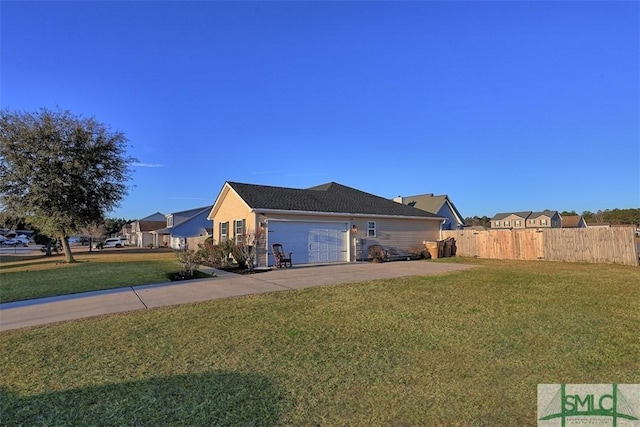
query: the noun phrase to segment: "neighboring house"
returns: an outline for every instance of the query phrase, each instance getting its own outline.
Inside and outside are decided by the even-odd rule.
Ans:
[[[131,233],[129,239],[129,243],[131,246],[146,247],[154,244],[154,236],[151,232],[166,226],[166,218],[164,213],[157,212],[144,218],[131,223]]]
[[[583,228],[588,227],[584,219],[581,215],[561,215],[562,223],[562,228]]]
[[[417,246],[424,248],[424,241],[437,241],[440,236],[440,228],[443,218],[428,212],[333,182],[305,189],[279,187],[230,182],[225,182],[207,218],[214,221],[214,238],[217,243],[228,239],[241,240],[257,236],[257,266],[275,265],[270,245],[280,242],[286,252],[292,252],[293,264],[341,262],[351,262],[368,258],[368,247],[376,244],[392,251],[408,251]]]
[[[556,211],[544,210],[546,211],[534,212],[529,211],[517,212],[498,213],[491,218],[491,229],[512,229],[535,228],[560,228],[562,223],[560,214]]]
[[[491,229],[522,229],[526,227],[526,223],[527,219],[532,213],[531,211],[525,211],[521,212],[516,212],[498,213],[491,218],[490,223]]]
[[[21,235],[23,235],[27,237],[28,238],[32,238],[35,233],[33,230],[12,230],[8,228],[0,228],[0,235],[4,236],[6,238],[15,238]]]
[[[561,228],[562,224],[562,219],[560,215],[557,211],[546,210],[539,212],[532,212],[530,216],[527,219],[527,228]]]
[[[411,196],[399,196],[393,199],[394,201],[423,210],[444,218],[441,229],[446,230],[464,229],[464,221],[462,216],[447,195],[442,195],[434,196],[432,192],[428,194]]]
[[[198,241],[203,241],[208,237],[212,235],[212,222],[206,218],[213,207],[209,204],[208,206],[196,208],[184,211],[171,213],[165,216],[165,226],[152,232],[154,239],[154,246],[159,247],[170,247],[174,249],[182,249],[186,246],[188,239],[194,238]]]
[[[120,236],[121,236],[126,240],[129,245],[132,245],[133,236],[132,229],[133,221],[132,223],[128,223],[123,226],[120,232]]]

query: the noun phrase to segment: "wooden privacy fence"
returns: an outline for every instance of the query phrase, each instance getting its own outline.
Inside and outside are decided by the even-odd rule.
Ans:
[[[562,229],[558,228],[530,229],[495,230],[445,230],[441,233],[443,238],[452,237],[456,239],[457,255],[462,256],[497,259],[542,260],[599,263],[611,263],[638,266],[638,250],[636,244],[634,227],[622,227],[600,228],[591,228]]]

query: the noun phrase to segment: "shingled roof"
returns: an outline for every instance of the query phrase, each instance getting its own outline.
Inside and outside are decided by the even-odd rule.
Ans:
[[[553,217],[557,212],[558,211],[545,210],[544,211],[534,212],[531,213],[530,218],[530,219],[534,219],[540,217],[540,216],[544,216]]]
[[[231,182],[226,183],[254,210],[272,210],[306,212],[338,213],[433,218],[440,218],[434,214],[381,197],[333,182],[305,189],[301,189],[260,185]]]
[[[463,217],[449,198],[448,195],[435,195],[432,193],[428,193],[428,194],[400,197],[402,203],[436,214],[437,214],[444,205],[448,203],[453,214],[457,216],[460,222],[464,222]]]
[[[511,215],[515,215],[521,218],[526,219],[531,215],[532,211],[523,211],[521,212],[514,212],[498,213],[494,215],[491,219],[492,220],[501,220]]]
[[[562,218],[562,228],[578,228],[582,220],[584,223],[582,215],[563,215]],[[583,226],[585,225],[587,224],[583,224]]]

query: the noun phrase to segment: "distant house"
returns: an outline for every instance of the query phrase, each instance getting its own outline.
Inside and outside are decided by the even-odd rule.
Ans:
[[[538,212],[527,211],[519,212],[498,213],[491,218],[491,222],[490,224],[492,229],[512,229],[535,228],[560,228],[562,223],[560,214],[557,211],[546,210]]]
[[[165,227],[166,223],[165,214],[157,212],[146,217],[131,223],[130,228],[130,233],[128,239],[130,246],[145,247],[154,243],[154,236],[152,232],[158,229]]]
[[[10,238],[11,239],[15,238],[19,236],[27,236],[25,237],[30,238],[36,233],[32,230],[12,230],[8,228],[0,228],[0,235],[6,238]]]
[[[588,226],[584,219],[581,215],[561,215],[562,224],[562,228],[584,228]]]
[[[530,211],[525,211],[521,212],[514,212],[498,213],[491,218],[490,223],[491,229],[520,229],[526,228],[526,224],[527,218],[533,213]]]
[[[562,220],[560,215],[557,211],[546,210],[539,212],[532,212],[527,219],[526,228],[561,228],[562,224]]]
[[[134,223],[128,223],[124,225],[123,226],[120,232],[120,237],[124,237],[124,238],[131,246],[132,234],[132,224]]]
[[[169,214],[165,216],[165,227],[153,231],[154,246],[159,247],[170,247],[174,249],[181,249],[186,246],[188,239],[192,239],[197,238],[198,241],[203,241],[212,234],[213,223],[207,217],[213,206],[209,206],[201,207]]]
[[[463,218],[451,200],[447,195],[434,195],[432,192],[427,194],[411,196],[399,196],[393,199],[394,201],[426,211],[438,216],[444,218],[443,224],[441,226],[441,230],[452,230],[464,228],[464,222]]]

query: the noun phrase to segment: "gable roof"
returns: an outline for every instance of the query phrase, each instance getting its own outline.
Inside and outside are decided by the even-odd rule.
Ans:
[[[464,219],[447,195],[434,195],[432,192],[427,194],[401,197],[402,203],[420,209],[430,212],[437,215],[444,206],[448,205],[460,224],[464,224]]]
[[[156,212],[156,213],[150,215],[144,218],[137,220],[140,221],[166,221],[165,216],[166,215],[160,212]]]
[[[532,213],[531,211],[523,211],[521,212],[514,212],[498,213],[494,215],[495,216],[490,219],[493,220],[501,220],[509,216],[514,215],[519,217],[523,219],[527,219]]]
[[[206,211],[207,213],[211,210],[212,206],[208,205],[203,207],[195,208],[183,211],[175,212],[166,215],[166,217],[173,216],[173,226],[174,228],[183,223],[193,218]]]
[[[154,213],[131,223],[131,228],[133,232],[149,232],[166,226],[166,220],[165,215],[159,212]]]
[[[226,182],[223,191],[226,186],[230,187],[252,210],[304,212],[354,214],[389,216],[414,217],[441,219],[437,215],[405,205],[397,203],[391,200],[336,183],[331,182],[305,189],[269,186],[232,182]],[[214,207],[218,204],[218,199]]]
[[[544,211],[536,212],[532,212],[530,216],[531,219],[533,219],[537,218],[541,216],[547,216],[551,218],[552,217],[558,214],[558,212],[557,211],[545,210]]]
[[[562,218],[562,228],[577,228],[579,225],[582,220],[583,222],[583,217],[580,215],[563,215]]]
[[[212,231],[210,220],[207,219],[207,215],[212,208],[210,204],[209,206],[201,207],[173,213],[167,215],[166,217],[173,216],[173,226],[159,229],[154,232],[157,234],[169,234],[181,237],[188,237],[200,234],[211,233]],[[166,222],[164,224],[166,227]]]

